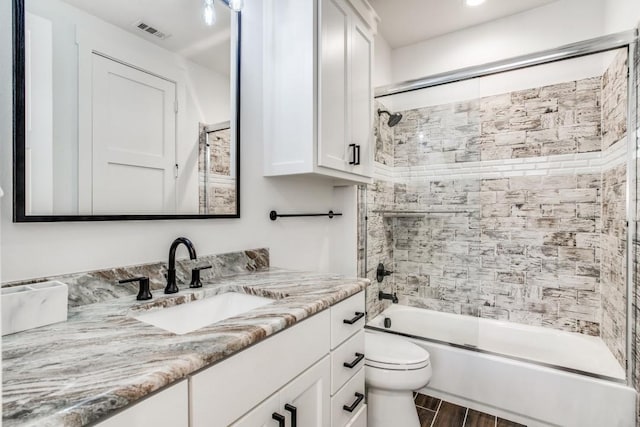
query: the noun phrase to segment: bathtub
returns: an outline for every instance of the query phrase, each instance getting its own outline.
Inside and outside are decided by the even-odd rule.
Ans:
[[[422,392],[455,403],[522,423],[530,427],[540,426],[595,427],[635,427],[635,390],[625,384],[625,372],[600,338],[489,319],[483,319],[397,305],[393,305],[367,323],[369,333],[390,333],[402,335],[429,351],[433,368],[433,378]],[[384,318],[392,319],[390,328],[384,328]]]

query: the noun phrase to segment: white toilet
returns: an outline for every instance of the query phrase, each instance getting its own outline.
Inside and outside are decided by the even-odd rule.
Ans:
[[[421,427],[413,399],[413,391],[423,387],[431,380],[432,370],[429,354],[426,350],[402,338],[388,334],[381,334],[366,332],[365,337],[365,381],[367,386],[368,422],[368,427]]]

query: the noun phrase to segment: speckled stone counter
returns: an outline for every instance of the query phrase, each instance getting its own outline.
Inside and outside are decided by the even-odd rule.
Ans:
[[[156,291],[151,301],[137,302],[133,294],[70,308],[68,321],[3,337],[2,349],[3,379],[3,426],[84,426],[95,422],[155,391],[219,361],[364,289],[369,282],[364,279],[346,279],[340,276],[262,268],[225,277],[209,277],[201,289],[191,290],[182,283],[180,293],[168,296]],[[203,298],[230,290],[234,290],[275,299],[273,303],[184,335],[177,335],[131,318],[134,313]]]

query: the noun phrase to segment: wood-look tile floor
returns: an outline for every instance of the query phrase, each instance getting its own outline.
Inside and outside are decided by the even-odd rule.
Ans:
[[[526,427],[526,426],[491,415],[460,406],[429,396],[417,393],[414,398],[420,421],[422,427]]]

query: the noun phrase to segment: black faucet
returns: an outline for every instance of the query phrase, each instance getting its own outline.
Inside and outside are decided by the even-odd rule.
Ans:
[[[390,275],[393,274],[393,271],[386,270],[383,263],[379,263],[376,270],[376,276],[377,282],[381,283],[385,277]]]
[[[191,241],[184,237],[179,237],[173,241],[170,248],[169,255],[167,278],[167,284],[163,293],[168,294],[177,293],[179,290],[176,283],[175,256],[176,250],[180,244],[184,244],[188,250],[191,260],[195,260],[197,257],[195,249]]]
[[[150,291],[149,278],[145,276],[137,277],[128,279],[124,279],[119,281],[120,284],[128,283],[133,282],[139,282],[139,291],[137,295],[136,299],[140,301],[144,300],[148,300],[152,298],[152,295]]]

